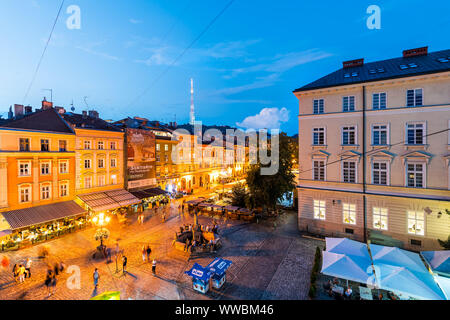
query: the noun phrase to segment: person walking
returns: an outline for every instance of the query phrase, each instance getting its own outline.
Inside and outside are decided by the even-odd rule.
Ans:
[[[156,275],[156,266],[157,262],[155,258],[152,263],[152,271],[153,275]]]
[[[26,278],[31,278],[31,268],[32,262],[31,258],[27,258],[25,265],[26,273]]]
[[[56,290],[57,280],[55,272],[54,274],[53,272],[51,280],[52,294],[54,294]]]
[[[95,290],[97,290],[99,284],[99,280],[100,276],[97,268],[95,268],[93,275],[93,281]]]
[[[15,282],[18,282],[18,272],[19,266],[16,264],[15,263],[12,270],[13,274],[13,275]]]
[[[127,264],[127,258],[124,254],[123,259],[123,274],[125,275],[127,272],[126,268]]]
[[[23,283],[25,280],[26,270],[24,266],[23,265],[19,265],[18,271],[18,275],[19,283]]]
[[[150,261],[151,250],[152,252],[150,245],[147,245],[146,252],[147,257],[147,261]]]
[[[50,287],[52,282],[53,272],[51,268],[48,268],[46,276],[45,281],[44,283],[47,288],[48,297],[52,296],[51,295]]]
[[[142,258],[144,264],[148,258],[147,257],[147,247],[144,245],[142,248]]]

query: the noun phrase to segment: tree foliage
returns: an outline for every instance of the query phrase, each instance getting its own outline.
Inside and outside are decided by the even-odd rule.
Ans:
[[[450,250],[450,235],[447,240],[442,240],[438,239],[439,244],[445,249],[448,250]]]
[[[246,207],[248,200],[248,192],[247,192],[244,184],[241,183],[235,184],[232,189],[231,199],[232,201],[232,205],[235,206],[243,208]]]
[[[253,208],[264,206],[270,208],[275,208],[278,200],[280,200],[287,192],[295,190],[295,176],[292,172],[293,166],[293,156],[296,150],[293,140],[284,133],[281,133],[279,139],[279,159],[273,160],[278,162],[279,168],[278,172],[273,175],[261,175],[261,167],[268,167],[271,165],[263,165],[259,162],[256,164],[251,166],[248,172],[246,181],[249,189],[249,194],[248,205]]]

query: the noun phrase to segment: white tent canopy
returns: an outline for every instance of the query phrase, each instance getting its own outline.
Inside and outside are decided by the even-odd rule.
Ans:
[[[334,253],[343,254],[350,256],[358,257],[362,259],[367,260],[370,265],[371,261],[367,245],[363,243],[355,241],[345,238],[326,238],[326,251]]]
[[[375,265],[379,264],[383,264],[402,267],[406,267],[411,270],[428,273],[428,272],[423,262],[418,254],[404,250],[394,247],[389,247],[371,244],[370,247],[373,263]]]
[[[349,280],[362,283],[373,283],[373,270],[370,264],[365,263],[363,259],[352,259],[351,257],[341,254],[330,252],[324,251],[323,256],[322,273],[334,277],[343,278]]]

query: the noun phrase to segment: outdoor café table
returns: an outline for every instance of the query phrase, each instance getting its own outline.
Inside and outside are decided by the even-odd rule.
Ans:
[[[361,287],[360,285],[359,289],[360,293],[360,298],[364,300],[373,300],[372,292],[371,289],[365,287]]]
[[[332,291],[341,295],[345,294],[344,293],[344,288],[339,286],[333,286]]]

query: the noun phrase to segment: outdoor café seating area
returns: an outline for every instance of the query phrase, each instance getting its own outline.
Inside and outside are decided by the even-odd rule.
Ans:
[[[200,198],[188,201],[184,203],[185,209],[187,209],[189,213],[193,214],[196,209],[198,214],[210,217],[220,217],[229,219],[234,220],[239,220],[251,222],[256,219],[255,213],[247,208],[242,208],[234,206],[230,206],[221,205],[210,203],[204,198]]]
[[[372,244],[366,244],[343,238],[326,238],[326,249],[322,254],[322,263],[321,276],[318,280],[318,288],[320,288],[319,299],[357,300],[450,300],[450,251],[440,251],[416,253],[393,247],[389,247]]]
[[[216,224],[210,225],[202,225],[200,224],[196,227],[191,224],[185,226],[181,226],[179,232],[176,232],[174,243],[173,243],[176,249],[182,251],[191,253],[196,252],[214,252],[221,247],[221,241],[218,235],[218,227]]]

